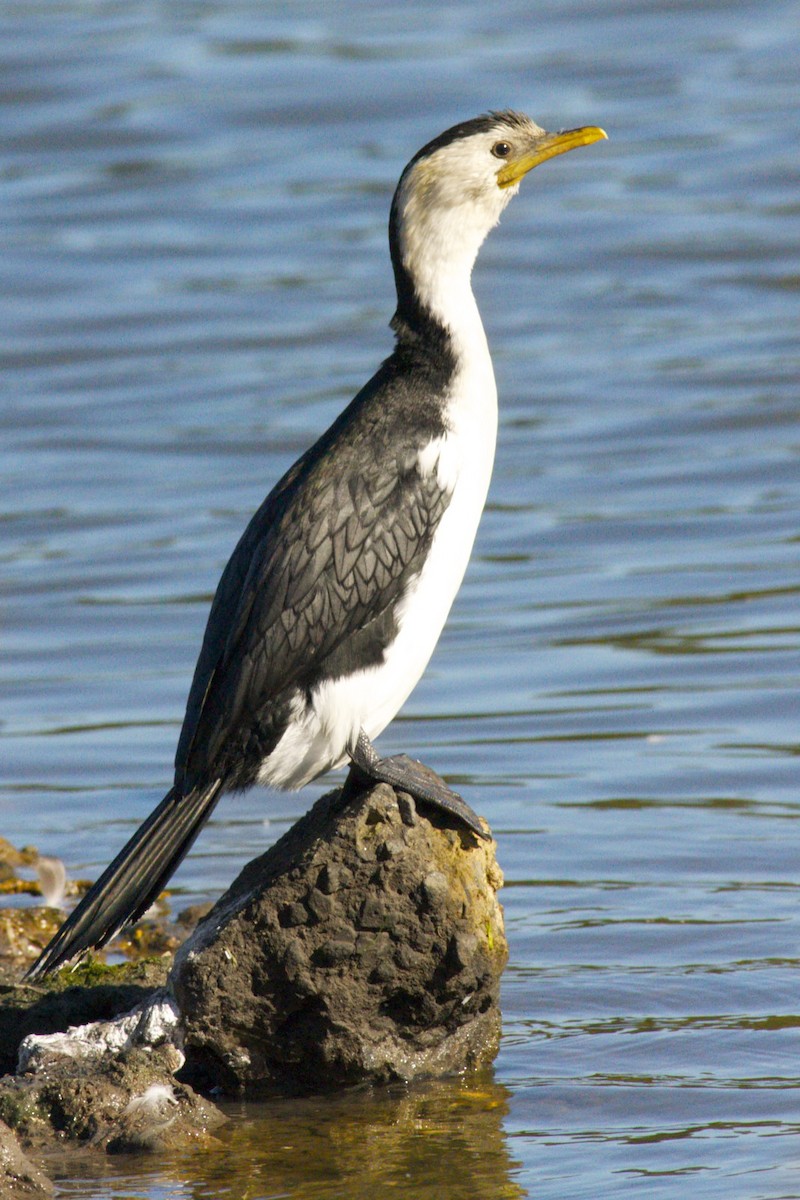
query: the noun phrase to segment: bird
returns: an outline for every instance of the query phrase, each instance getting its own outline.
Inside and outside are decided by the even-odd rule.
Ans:
[[[173,786],[75,908],[26,974],[40,977],[104,944],[149,908],[188,851],[223,794],[259,785],[294,790],[348,762],[359,778],[389,783],[483,837],[488,836],[480,818],[443,780],[406,755],[382,758],[372,743],[397,713],[426,669],[466,570],[492,474],[498,419],[497,390],[487,340],[470,281],[479,248],[530,170],[548,159],[608,137],[595,125],[549,133],[521,112],[503,109],[462,121],[427,142],[402,170],[389,213],[389,245],[397,296],[393,350],[351,402],[271,490],[246,527],[220,578],[208,618],[177,746]]]

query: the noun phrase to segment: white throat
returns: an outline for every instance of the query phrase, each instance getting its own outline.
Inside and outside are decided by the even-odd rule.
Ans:
[[[489,231],[494,227],[515,189],[463,189],[456,191],[456,179],[463,178],[450,161],[464,151],[457,143],[437,155],[435,160],[423,160],[411,166],[402,180],[398,191],[399,247],[403,264],[413,283],[419,303],[451,333],[457,353],[475,352],[476,344],[485,347],[485,335],[471,286],[472,269],[479,250]]]

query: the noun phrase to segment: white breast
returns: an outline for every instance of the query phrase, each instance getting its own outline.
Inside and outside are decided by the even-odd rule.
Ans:
[[[260,783],[283,788],[299,787],[329,769],[343,764],[362,727],[372,739],[392,720],[420,678],[432,654],[466,569],[490,482],[497,432],[497,396],[490,354],[469,279],[479,245],[508,201],[494,188],[490,213],[460,202],[448,192],[440,204],[431,203],[431,178],[420,188],[415,167],[400,188],[402,254],[421,303],[448,332],[457,366],[444,415],[447,433],[423,448],[418,459],[421,471],[434,473],[451,495],[420,574],[403,599],[397,613],[398,632],[381,665],[318,686],[308,703],[298,695],[289,727],[259,772]],[[447,181],[452,172],[440,171],[437,186],[452,187]],[[447,157],[458,156],[464,147],[456,147]]]
[[[362,726],[372,740],[389,724],[419,680],[433,652],[465,573],[488,490],[494,457],[497,426],[497,396],[491,364],[482,329],[480,342],[473,344],[454,381],[447,413],[449,433],[427,444],[418,458],[422,472],[435,472],[440,483],[452,496],[439,524],[423,568],[399,606],[397,616],[398,632],[382,663],[337,680],[324,682],[314,691],[310,706],[298,696],[292,721],[276,749],[263,764],[258,780],[271,787],[298,788],[325,771],[343,764]]]

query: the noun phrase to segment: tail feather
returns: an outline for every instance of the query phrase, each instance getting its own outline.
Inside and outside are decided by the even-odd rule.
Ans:
[[[191,846],[219,799],[222,785],[219,780],[204,788],[197,788],[182,796],[173,787],[82,899],[24,977],[30,979],[50,973],[66,962],[92,948],[101,948],[125,925],[139,918],[154,901]]]

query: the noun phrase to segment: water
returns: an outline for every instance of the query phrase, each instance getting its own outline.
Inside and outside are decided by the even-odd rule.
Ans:
[[[800,523],[798,376],[798,6],[776,0],[408,4],[76,3],[2,5],[0,344],[2,360],[0,833],[64,858],[75,875],[96,875],[164,790],[211,591],[242,526],[273,481],[338,411],[388,350],[392,293],[385,239],[387,208],[399,170],[417,146],[455,120],[508,103],[551,126],[602,123],[611,140],[545,165],[531,176],[482,252],[475,278],[501,391],[501,447],[472,567],[429,671],[380,746],[426,757],[490,820],[498,838],[511,957],[504,988],[504,1038],[493,1074],[406,1092],[234,1109],[219,1154],[168,1162],[57,1163],[61,1197],[156,1200],[397,1195],[450,1197],[800,1197],[800,1006],[798,1002],[798,530]],[[186,900],[213,897],[320,793],[321,784],[289,798],[256,793],[223,804],[175,881]]]

